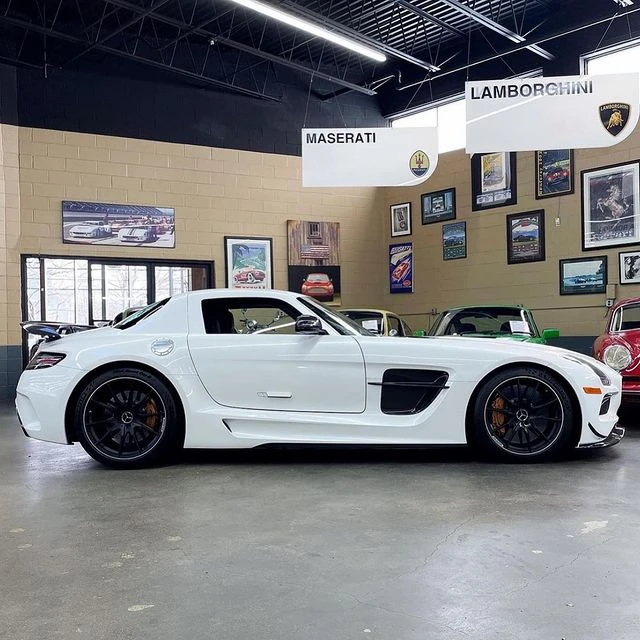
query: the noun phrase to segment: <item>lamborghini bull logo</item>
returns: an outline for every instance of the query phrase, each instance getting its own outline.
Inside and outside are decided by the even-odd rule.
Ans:
[[[630,105],[626,103],[613,103],[604,105],[599,108],[601,122],[607,132],[616,137],[626,126],[629,119]]]

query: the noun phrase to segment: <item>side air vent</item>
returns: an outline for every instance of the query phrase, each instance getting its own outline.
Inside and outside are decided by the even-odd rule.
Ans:
[[[397,415],[418,413],[426,409],[436,398],[443,389],[447,388],[448,374],[442,371],[403,369],[391,369],[384,372],[382,383],[376,383],[382,386],[381,401],[381,409],[383,413]]]

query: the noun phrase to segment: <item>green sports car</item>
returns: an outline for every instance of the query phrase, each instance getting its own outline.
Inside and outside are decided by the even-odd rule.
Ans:
[[[495,305],[484,305],[453,308],[441,312],[427,334],[433,336],[462,336],[486,338],[498,338],[546,344],[548,340],[559,337],[559,329],[544,329],[541,333],[538,329],[531,312],[527,309],[517,306]]]

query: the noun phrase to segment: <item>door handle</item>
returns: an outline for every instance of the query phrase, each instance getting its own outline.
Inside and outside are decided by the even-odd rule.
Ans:
[[[259,397],[278,398],[292,398],[292,393],[283,391],[262,391],[257,394]]]

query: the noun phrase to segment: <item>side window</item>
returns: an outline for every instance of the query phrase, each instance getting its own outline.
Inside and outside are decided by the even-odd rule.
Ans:
[[[236,298],[218,299],[214,298],[202,301],[203,322],[206,334],[295,334],[295,320],[301,313],[286,303],[271,299],[253,298]]]
[[[388,315],[389,331],[389,335],[399,336],[403,335],[400,319],[394,316]]]
[[[611,323],[611,331],[620,331],[621,327],[620,327],[622,315],[622,308],[619,308],[615,313]]]

